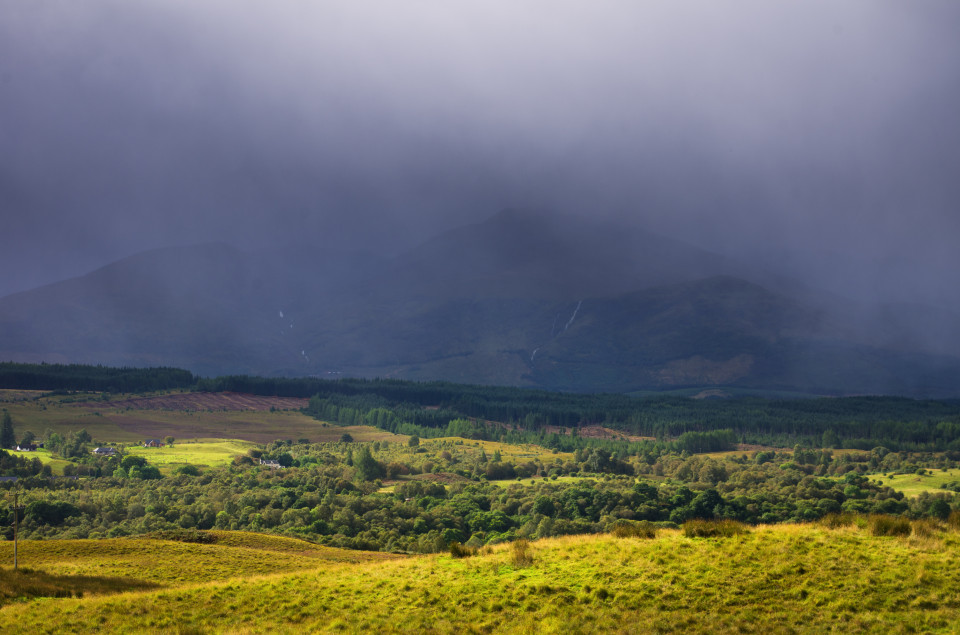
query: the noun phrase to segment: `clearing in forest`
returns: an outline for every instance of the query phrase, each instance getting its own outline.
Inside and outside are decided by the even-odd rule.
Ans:
[[[924,469],[922,474],[913,473],[909,474],[874,474],[869,477],[871,481],[879,482],[900,492],[907,496],[913,497],[925,492],[934,493],[952,494],[955,490],[942,489],[945,484],[956,483],[960,488],[960,469]]]

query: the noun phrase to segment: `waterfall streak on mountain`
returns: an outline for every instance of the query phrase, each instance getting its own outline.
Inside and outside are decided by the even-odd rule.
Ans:
[[[571,317],[564,327],[563,332],[566,332],[568,328],[572,325],[580,309],[583,301],[579,301],[577,306]]]

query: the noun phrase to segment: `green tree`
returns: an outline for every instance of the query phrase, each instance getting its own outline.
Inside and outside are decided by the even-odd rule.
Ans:
[[[357,476],[363,480],[371,481],[384,476],[385,472],[384,466],[374,459],[369,448],[365,446],[360,449],[359,455],[354,464]]]
[[[27,446],[33,443],[36,437],[34,433],[28,430],[24,434],[20,442],[20,446]]]
[[[823,448],[836,448],[840,445],[838,437],[836,433],[833,429],[827,429],[823,434],[821,443]]]
[[[0,423],[0,448],[12,448],[16,443],[12,419],[9,412],[4,411],[2,419],[2,423]]]
[[[63,523],[66,518],[81,515],[81,510],[71,503],[63,502],[34,501],[26,507],[26,516],[33,519],[40,524],[55,525],[59,525]]]
[[[540,495],[535,500],[531,512],[535,514],[540,514],[546,516],[553,516],[556,512],[555,502],[550,498],[546,496]]]
[[[167,446],[173,446],[175,439],[173,436],[166,436],[164,440]]]
[[[121,467],[129,472],[130,469],[134,467],[144,467],[147,463],[146,459],[142,457],[134,455],[128,455],[122,459],[120,466]]]

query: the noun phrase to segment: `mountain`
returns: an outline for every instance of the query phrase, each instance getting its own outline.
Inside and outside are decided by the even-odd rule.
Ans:
[[[0,299],[0,359],[86,362],[119,365],[176,365],[204,374],[355,375],[535,386],[561,390],[624,391],[702,386],[723,386],[829,394],[872,393],[934,396],[959,395],[960,350],[947,344],[960,341],[952,316],[929,311],[927,335],[916,335],[909,306],[869,309],[666,237],[608,222],[509,210],[477,224],[450,230],[401,255],[386,259],[330,248],[248,253],[220,244],[154,250],[115,263],[81,277]]]

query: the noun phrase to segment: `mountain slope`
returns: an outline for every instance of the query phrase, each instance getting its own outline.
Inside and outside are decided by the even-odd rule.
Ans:
[[[156,364],[185,365],[195,369],[204,369],[215,351],[220,360],[231,359],[241,369],[254,370],[265,357],[270,341],[263,337],[270,315],[250,308],[272,296],[264,271],[258,269],[241,252],[224,245],[204,245],[189,247],[155,250],[124,259],[84,276],[0,300],[1,356],[17,359],[42,358],[48,361],[67,361],[131,365]]]
[[[636,228],[532,213],[503,212],[482,223],[451,230],[388,262],[324,250],[251,254],[218,244],[151,251],[120,261],[82,277],[0,299],[0,359],[181,366],[202,374],[362,375],[535,386],[567,390],[614,391],[719,385],[837,394],[876,393],[943,396],[960,394],[960,360],[941,338],[915,336],[906,310],[868,311],[734,261]],[[955,331],[949,316],[929,313],[944,334]]]

